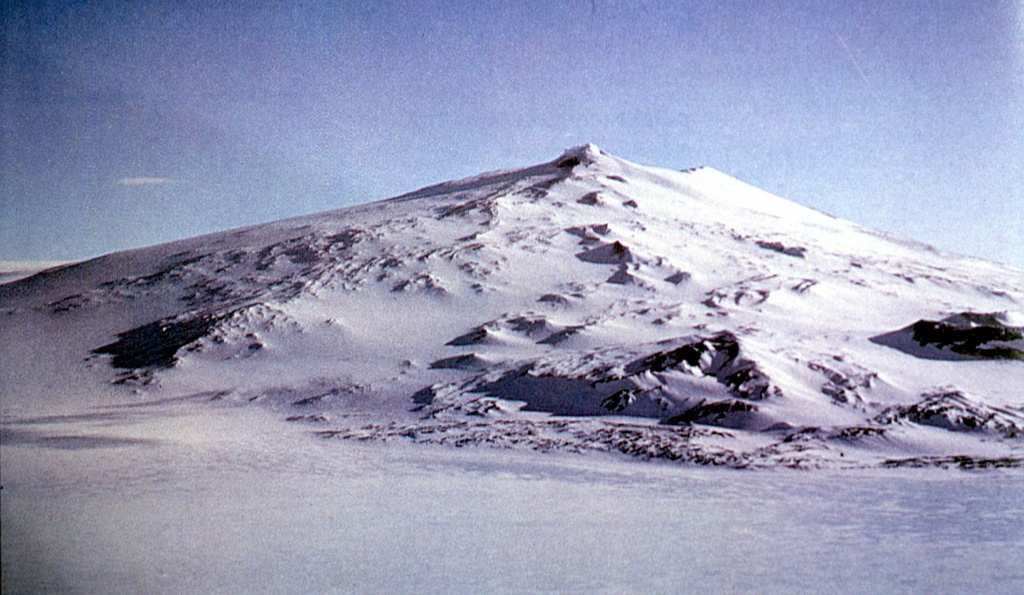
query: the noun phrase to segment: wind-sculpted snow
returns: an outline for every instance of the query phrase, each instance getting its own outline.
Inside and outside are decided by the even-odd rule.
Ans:
[[[389,200],[105,256],[0,285],[0,359],[4,407],[33,407],[55,394],[92,403],[206,399],[269,408],[285,420],[306,424],[329,437],[574,452],[603,452],[642,458],[735,466],[857,467],[866,465],[1013,466],[1024,458],[1024,339],[1024,272],[867,230],[762,192],[709,168],[672,171],[637,166],[588,145],[571,149],[550,163],[445,182]]]

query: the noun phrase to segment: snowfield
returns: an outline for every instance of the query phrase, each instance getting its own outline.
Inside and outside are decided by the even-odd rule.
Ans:
[[[634,165],[589,145],[571,149],[550,163],[439,184],[394,199],[128,251],[47,270],[0,286],[0,385],[4,421],[10,429],[33,416],[181,401],[213,401],[258,407],[327,439],[392,441],[620,456],[739,467],[1018,467],[1024,460],[1024,271],[945,252],[845,222],[768,194],[708,167],[678,172]]]

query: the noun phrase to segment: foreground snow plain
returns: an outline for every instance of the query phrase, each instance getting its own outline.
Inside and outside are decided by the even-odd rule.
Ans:
[[[914,592],[1021,592],[1024,539],[1021,489],[1024,272],[877,233],[774,197],[709,168],[676,172],[633,165],[589,145],[572,149],[550,163],[440,184],[392,200],[110,255],[0,285],[0,392],[2,403],[4,592],[334,591],[339,592],[821,592]]]
[[[476,446],[467,448],[312,440],[300,426],[286,425],[258,408],[202,403],[164,404],[152,407],[104,410],[21,425],[3,446],[3,576],[5,593],[675,593],[1019,593],[1024,585],[1024,484],[1014,472],[922,469],[842,470],[746,470],[617,461],[606,456],[504,451]]]

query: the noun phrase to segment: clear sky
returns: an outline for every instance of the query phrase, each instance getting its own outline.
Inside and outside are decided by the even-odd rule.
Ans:
[[[942,248],[1024,266],[1024,0],[817,1],[803,2],[549,0],[525,2],[342,2],[2,1],[0,239],[1,260],[77,259],[243,225],[381,199],[455,177],[550,160],[568,146],[589,142],[630,161],[673,168],[707,165],[792,200],[859,223],[916,238]]]

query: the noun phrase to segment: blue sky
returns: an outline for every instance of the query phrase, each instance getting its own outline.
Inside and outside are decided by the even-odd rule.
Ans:
[[[451,178],[550,160],[568,146],[590,142],[631,161],[671,168],[710,165],[756,186],[843,218],[918,239],[951,250],[1024,266],[1024,1],[721,2],[570,0],[515,2],[229,2],[11,2],[3,1],[0,172],[0,260],[77,259],[243,225],[381,199]]]

